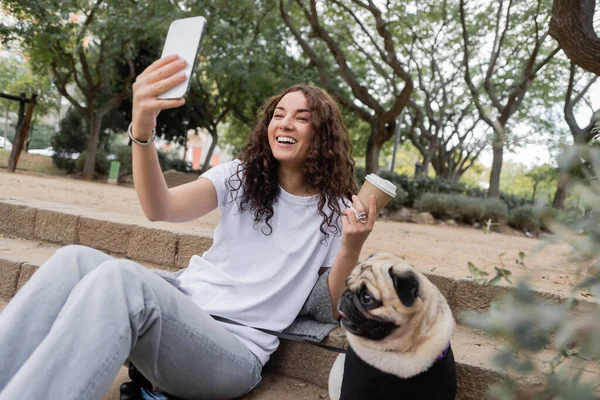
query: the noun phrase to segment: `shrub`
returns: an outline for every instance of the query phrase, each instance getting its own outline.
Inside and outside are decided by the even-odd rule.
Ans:
[[[158,159],[162,171],[173,170],[184,172],[190,172],[191,170],[185,161],[175,157],[173,153],[169,153],[158,151]],[[132,174],[132,150],[131,146],[125,145],[116,148],[116,159],[121,163],[119,176],[122,177]]]
[[[554,213],[554,221],[567,225],[573,225],[577,221],[581,219],[584,215],[583,211],[577,207],[571,207],[563,210],[559,210],[553,209]]]
[[[468,223],[483,222],[491,219],[495,222],[502,222],[508,220],[508,210],[506,205],[501,199],[482,199],[458,194],[443,194],[429,193],[424,195],[415,203],[415,207],[422,212],[429,212],[437,219],[454,219],[461,222]]]
[[[110,162],[107,158],[107,153],[102,149],[98,149],[96,154],[95,167],[95,174],[98,176],[104,176],[108,174],[110,167]],[[79,158],[75,162],[75,171],[79,173],[83,171],[84,166],[87,155],[87,151],[85,151],[80,154]]]
[[[87,148],[88,130],[88,122],[82,113],[71,107],[67,111],[65,115],[61,120],[59,126],[59,132],[52,137],[51,144],[58,158],[63,157],[70,157],[71,154],[83,152]]]
[[[396,185],[396,196],[383,208],[388,211],[393,212],[397,211],[404,207],[407,199],[407,195],[403,188],[400,186]]]
[[[534,232],[540,229],[541,223],[539,219],[534,211],[533,206],[529,205],[522,205],[524,206],[517,207],[510,211],[509,220],[509,225],[515,228],[525,232]]]
[[[81,172],[83,167],[83,163],[79,161],[82,160],[83,154],[87,149],[89,129],[89,124],[86,116],[71,106],[60,123],[60,130],[52,137],[51,142],[55,154],[52,158],[55,165],[59,168],[64,170],[68,173],[72,173],[77,171]],[[109,135],[101,134],[98,146],[97,157],[103,155],[102,159],[96,161],[96,174],[103,175],[108,172],[108,167],[104,168],[106,164],[106,158],[107,151],[105,149],[108,141]],[[75,160],[71,159],[71,154],[80,153],[79,159]]]
[[[120,163],[119,178],[127,176],[133,174],[132,167],[132,150],[131,146],[124,145],[122,146],[118,146],[115,151],[116,158]]]
[[[517,207],[511,211],[511,222],[527,228],[528,223],[536,224],[537,214],[554,234],[551,242],[559,241],[570,245],[572,249],[568,259],[557,258],[557,268],[571,278],[572,288],[564,292],[565,300],[550,302],[525,279],[516,283],[516,287],[493,301],[487,312],[483,314],[475,313],[463,314],[461,320],[470,328],[498,338],[509,344],[494,354],[495,364],[506,377],[495,384],[488,392],[493,399],[513,399],[518,398],[587,400],[598,399],[598,377],[585,374],[596,367],[600,353],[600,320],[598,316],[598,304],[600,293],[600,189],[597,178],[600,167],[600,152],[589,146],[582,146],[578,148],[566,150],[566,155],[572,158],[561,162],[562,172],[570,175],[570,179],[578,179],[571,169],[589,155],[594,174],[585,177],[581,184],[573,186],[573,191],[580,196],[581,207],[589,212],[581,216],[581,210],[553,211],[547,208],[535,214],[530,206]],[[552,219],[554,216],[567,218],[568,225]],[[526,254],[522,253],[516,261],[520,265]],[[545,247],[540,246],[532,252],[545,251]],[[496,268],[497,272],[504,273],[504,269]],[[535,385],[522,384],[535,381]]]
[[[175,170],[181,172],[190,172],[191,168],[189,167],[187,162],[181,159],[174,153],[164,153],[159,150],[159,162],[161,162],[161,167],[163,171],[170,170]]]
[[[355,167],[355,175],[356,181],[359,187],[361,186],[364,181],[367,174],[365,168],[356,166],[358,167]]]
[[[483,211],[481,217],[483,221],[492,220],[492,222],[502,223],[507,221],[509,216],[508,207],[506,203],[502,200],[498,198],[487,198],[483,200]]]
[[[68,174],[75,172],[76,168],[76,160],[72,159],[67,155],[64,157],[58,154],[54,154],[52,157],[52,160],[55,166],[60,169],[65,171]]]
[[[437,219],[454,219],[461,222],[470,223],[480,221],[483,214],[484,208],[482,200],[475,198],[471,198],[464,195],[440,194],[432,193],[426,193],[415,203],[415,207],[422,212],[429,212]]]
[[[529,198],[523,197],[517,195],[500,192],[500,198],[507,206],[509,210],[522,206],[527,205],[532,205],[533,201]],[[465,190],[465,194],[470,197],[487,198],[488,191],[484,189],[475,187],[470,187]]]
[[[509,209],[515,209],[515,208],[527,205],[533,205],[533,200],[529,198],[523,197],[517,195],[501,192],[500,197],[507,205]]]

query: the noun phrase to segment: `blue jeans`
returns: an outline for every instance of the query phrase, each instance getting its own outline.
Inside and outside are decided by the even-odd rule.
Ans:
[[[153,383],[168,393],[184,399],[231,399],[243,396],[260,382],[262,366],[259,360],[232,334],[221,326],[184,294],[152,272],[132,261],[113,258],[94,249],[78,246],[67,246],[57,251],[29,280],[0,314],[0,400],[25,399],[29,400],[54,399],[66,400],[101,399],[124,363],[129,360]]]

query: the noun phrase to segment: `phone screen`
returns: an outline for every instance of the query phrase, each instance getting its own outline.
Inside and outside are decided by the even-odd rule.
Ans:
[[[186,18],[173,21],[170,26],[168,32],[162,52],[161,58],[171,55],[176,54],[181,58],[185,59],[187,63],[184,71],[187,77],[185,81],[156,97],[162,99],[170,99],[184,97],[189,88],[193,71],[194,71],[203,34],[206,23],[206,18],[199,16],[197,17]]]

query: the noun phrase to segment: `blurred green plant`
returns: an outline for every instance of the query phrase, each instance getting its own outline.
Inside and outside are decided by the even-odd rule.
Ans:
[[[420,199],[415,202],[415,208],[422,212],[429,212],[437,219],[452,219],[469,224],[478,223],[484,223],[489,220],[495,223],[503,222],[508,219],[508,210],[507,206],[502,200],[495,198],[480,198],[470,197],[460,194],[427,193],[422,195]]]
[[[492,303],[487,313],[481,314],[468,313],[460,316],[465,324],[490,335],[503,338],[508,345],[494,357],[495,364],[507,373],[505,380],[495,383],[490,387],[489,394],[494,399],[514,399],[518,398],[539,399],[594,400],[600,388],[597,365],[600,358],[600,310],[597,299],[600,295],[600,178],[600,150],[589,147],[569,149],[560,164],[561,170],[566,171],[578,170],[580,174],[574,177],[574,189],[579,193],[585,213],[571,215],[572,220],[564,222],[550,209],[542,209],[540,219],[553,233],[553,238],[571,246],[573,250],[572,262],[578,263],[577,282],[566,300],[558,303],[546,301],[537,297],[530,283],[521,279],[510,294]],[[496,268],[496,276],[489,280],[489,273],[478,269],[470,262],[469,269],[475,282],[482,284],[494,284],[507,277],[502,268]],[[584,306],[574,296],[583,292],[588,300]],[[590,366],[596,364],[595,372],[590,380]],[[522,382],[538,382],[535,386]],[[517,382],[516,375],[523,378]]]

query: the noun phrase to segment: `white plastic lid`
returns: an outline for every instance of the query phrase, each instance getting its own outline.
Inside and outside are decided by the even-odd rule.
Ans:
[[[396,195],[396,185],[391,182],[382,178],[375,174],[371,173],[371,174],[367,175],[365,179],[367,180],[376,187],[386,193],[390,196],[394,198]]]

